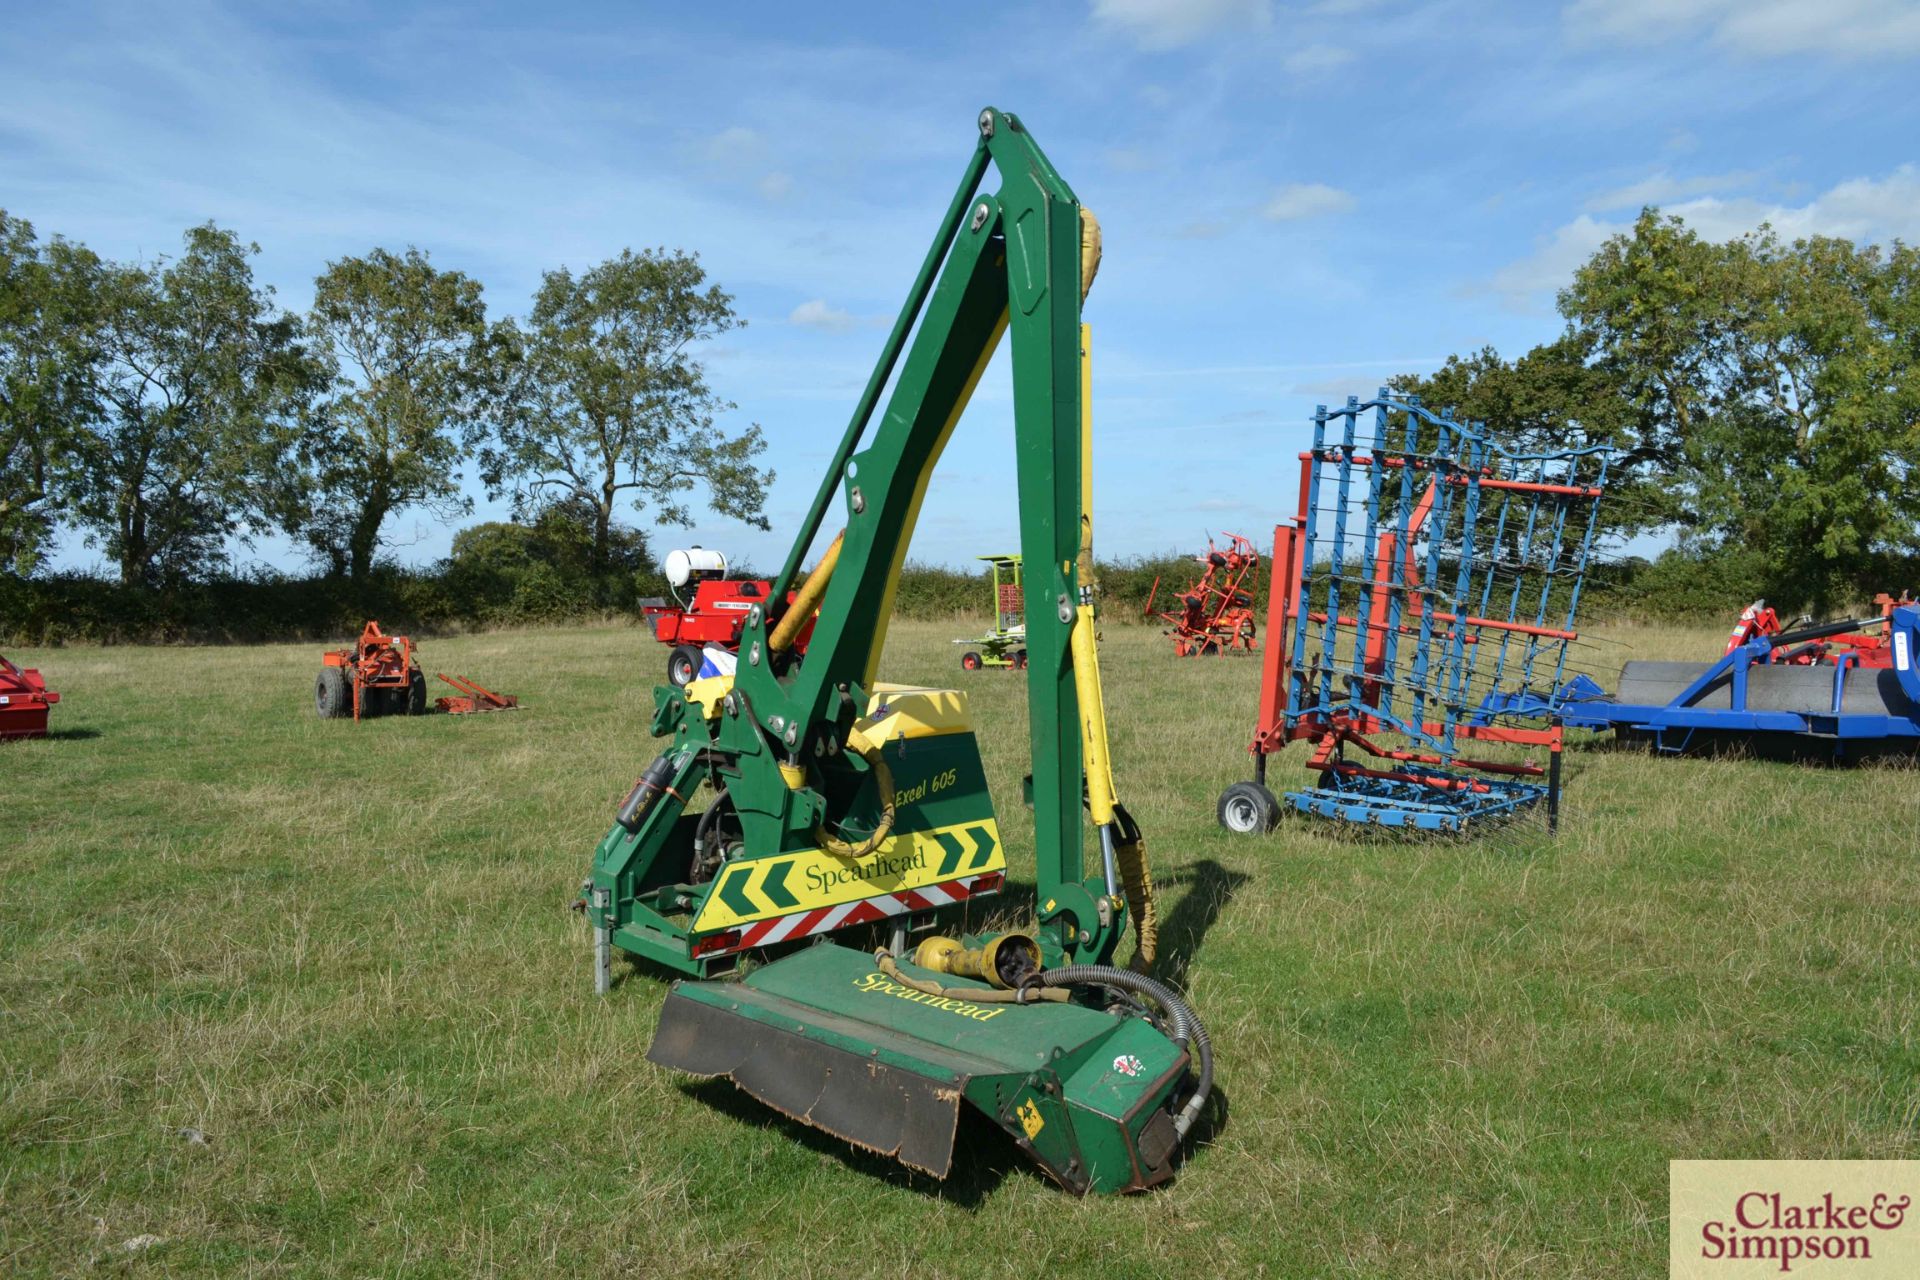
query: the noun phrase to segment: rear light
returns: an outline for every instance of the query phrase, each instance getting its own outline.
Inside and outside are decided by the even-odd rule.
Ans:
[[[697,959],[708,955],[721,954],[737,949],[740,944],[740,930],[729,930],[695,940],[690,949],[691,956]]]

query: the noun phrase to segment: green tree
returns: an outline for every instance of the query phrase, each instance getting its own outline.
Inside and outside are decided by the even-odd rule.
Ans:
[[[303,536],[334,572],[364,578],[374,562],[388,517],[401,509],[419,505],[446,520],[472,509],[458,488],[462,441],[475,436],[490,409],[497,380],[497,343],[487,325],[481,284],[461,272],[434,268],[426,253],[411,247],[402,255],[382,249],[330,263],[319,277],[308,325],[331,362],[331,392],[316,412],[307,442],[309,505],[301,524]]]
[[[1602,440],[1623,449],[1601,512],[1615,531],[1671,533],[1679,557],[1737,582],[1733,590],[1820,612],[1889,585],[1920,553],[1920,325],[1920,251],[1897,243],[1888,249],[1818,236],[1785,244],[1768,227],[1724,244],[1705,240],[1681,221],[1648,208],[1631,229],[1602,245],[1558,297],[1566,331],[1509,364],[1491,350],[1453,359],[1432,375],[1399,379],[1395,386],[1479,420],[1518,448],[1573,447]],[[1698,582],[1700,577],[1663,557],[1663,581]]]
[[[1888,249],[1819,237],[1784,244],[1768,227],[1724,245],[1705,241],[1680,221],[1647,209],[1632,229],[1605,244],[1561,295],[1560,309],[1665,445],[1664,510],[1687,552],[1758,565],[1757,592],[1822,611],[1876,585],[1889,562],[1920,551],[1920,494],[1910,482],[1920,461],[1919,382],[1920,330],[1914,297],[1920,278],[1920,256],[1901,244]]]
[[[314,367],[301,341],[298,321],[275,308],[270,289],[254,285],[250,260],[259,248],[209,224],[188,230],[178,259],[101,268],[96,278],[99,352],[91,388],[104,410],[76,442],[74,494],[67,512],[115,558],[124,584],[167,584],[190,576],[222,558],[228,538],[267,530],[281,519],[279,478],[296,435],[301,400],[313,385]]]
[[[1508,362],[1490,346],[1470,355],[1450,357],[1440,369],[1428,375],[1406,375],[1392,381],[1396,392],[1416,394],[1428,405],[1452,408],[1460,419],[1482,422],[1502,447],[1517,453],[1546,452],[1605,444],[1618,451],[1609,471],[1609,497],[1601,506],[1601,528],[1625,536],[1672,524],[1679,509],[1657,478],[1669,471],[1675,446],[1652,415],[1640,410],[1624,390],[1616,371],[1595,361],[1591,336],[1576,330]]]
[[[752,465],[766,445],[757,424],[730,436],[715,425],[717,416],[735,407],[713,393],[695,351],[699,344],[741,325],[729,294],[708,282],[696,256],[679,251],[628,251],[577,276],[564,269],[545,274],[520,345],[512,412],[503,415],[496,444],[483,455],[483,473],[494,493],[510,491],[521,518],[556,500],[580,505],[591,512],[594,572],[608,568],[621,496],[630,493],[635,510],[651,505],[658,524],[690,524],[686,495],[704,482],[712,509],[765,529],[764,494],[774,475]]]
[[[0,210],[0,563],[23,575],[36,569],[54,532],[54,510],[66,499],[79,435],[101,412],[93,380],[100,353],[96,297],[101,263],[85,248],[59,238],[40,244],[31,225]]]

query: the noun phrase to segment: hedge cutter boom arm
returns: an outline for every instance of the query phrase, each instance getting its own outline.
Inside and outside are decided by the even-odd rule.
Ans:
[[[1098,227],[1015,116],[987,109],[964,176],[766,603],[748,612],[735,671],[655,691],[654,732],[674,742],[635,787],[597,853],[584,904],[597,936],[602,990],[613,946],[704,977],[741,953],[891,919],[892,943],[878,952],[815,944],[733,982],[679,981],[667,999],[649,1059],[696,1074],[723,1075],[782,1112],[938,1175],[948,1171],[961,1100],[984,1110],[1055,1178],[1074,1191],[1123,1191],[1162,1182],[1208,1095],[1212,1061],[1204,1030],[1175,990],[1144,975],[1154,953],[1154,909],[1142,837],[1114,792],[1093,632],[1086,353],[1080,306],[1099,262]],[[909,956],[905,939],[970,898],[1000,890],[1007,868],[963,694],[878,683],[877,671],[910,538],[939,458],[1003,335],[1011,345],[1035,830],[1036,928],[1027,932],[925,938]],[[837,504],[844,524],[804,577],[800,569]],[[1135,925],[1134,971],[1111,963],[1130,918]],[[1101,865],[1086,874],[1083,811],[1093,817]],[[704,784],[716,797],[703,813],[686,805]],[[812,623],[804,663],[794,660],[793,641]],[[990,167],[1001,187],[980,191]]]

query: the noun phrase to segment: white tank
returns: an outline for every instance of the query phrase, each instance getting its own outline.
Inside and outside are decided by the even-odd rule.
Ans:
[[[683,588],[696,579],[724,577],[727,571],[726,557],[719,551],[697,547],[672,550],[664,557],[663,570],[668,581],[676,589]]]

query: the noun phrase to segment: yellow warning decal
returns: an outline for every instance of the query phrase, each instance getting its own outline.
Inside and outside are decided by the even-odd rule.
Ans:
[[[1034,1099],[1029,1097],[1015,1109],[1028,1140],[1034,1139],[1043,1128],[1045,1123]]]
[[[819,848],[733,862],[724,867],[696,916],[694,932],[711,932],[757,921],[856,902],[883,894],[925,889],[956,879],[1006,869],[995,820],[987,819],[892,836],[868,857],[853,862]]]

